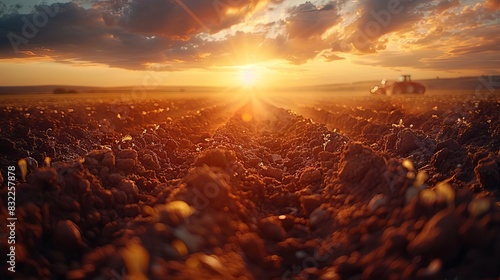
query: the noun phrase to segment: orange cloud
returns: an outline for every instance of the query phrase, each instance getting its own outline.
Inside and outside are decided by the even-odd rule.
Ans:
[[[488,9],[496,10],[500,10],[500,0],[486,0],[486,7],[490,8]]]
[[[158,0],[104,1],[93,1],[94,6],[85,8],[74,3],[60,3],[49,6],[37,6],[38,13],[24,14],[15,13],[5,14],[0,18],[0,59],[48,57],[57,62],[72,64],[78,62],[97,63],[119,68],[137,70],[146,69],[152,65],[157,65],[159,70],[172,71],[195,68],[204,68],[253,63],[270,60],[283,60],[295,64],[301,64],[316,59],[333,63],[343,58],[343,53],[375,57],[375,65],[397,67],[420,64],[425,68],[443,69],[447,67],[465,67],[470,55],[478,61],[472,64],[479,69],[490,69],[492,58],[499,52],[497,36],[500,13],[498,0],[489,0],[469,7],[457,0],[423,1],[406,0],[314,1],[307,2],[274,0],[174,0],[170,1]],[[395,51],[401,53],[396,60],[393,55]],[[245,24],[244,32],[239,28]]]

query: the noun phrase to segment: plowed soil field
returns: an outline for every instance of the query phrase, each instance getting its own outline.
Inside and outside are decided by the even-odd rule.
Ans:
[[[448,93],[393,96],[331,94],[238,92],[222,94],[151,94],[141,99],[123,100],[115,96],[46,95],[35,97],[1,97],[0,164],[2,170],[0,200],[1,255],[0,274],[4,279],[498,279],[500,254],[500,152],[500,100],[499,96]],[[8,228],[9,218],[15,217],[15,274],[8,271],[11,247]],[[15,182],[15,208],[9,208],[9,193],[6,181]],[[15,180],[10,180],[7,171],[15,168]]]

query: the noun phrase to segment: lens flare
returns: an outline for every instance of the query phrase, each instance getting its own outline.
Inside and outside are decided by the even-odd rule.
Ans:
[[[250,113],[247,112],[243,113],[241,117],[244,122],[250,122],[253,118],[252,114]]]

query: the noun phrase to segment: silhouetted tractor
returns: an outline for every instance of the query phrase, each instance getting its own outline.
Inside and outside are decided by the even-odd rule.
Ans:
[[[371,88],[370,92],[373,94],[377,94],[388,95],[388,90],[391,89],[391,94],[395,95],[400,94],[424,94],[426,89],[425,86],[419,83],[411,81],[411,75],[401,75],[398,81],[395,82],[391,85],[387,85],[387,80],[383,79],[380,86],[376,85]]]

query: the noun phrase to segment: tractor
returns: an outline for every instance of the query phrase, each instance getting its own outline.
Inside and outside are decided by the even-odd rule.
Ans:
[[[377,94],[388,95],[388,89],[391,89],[391,95],[404,94],[424,94],[426,89],[425,86],[419,83],[411,81],[411,75],[401,75],[398,81],[395,82],[391,85],[387,85],[387,80],[383,79],[381,82],[381,86],[376,85],[371,88],[370,92],[373,94]]]

